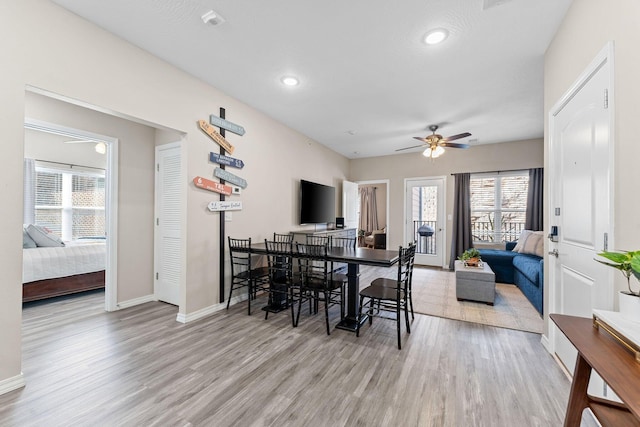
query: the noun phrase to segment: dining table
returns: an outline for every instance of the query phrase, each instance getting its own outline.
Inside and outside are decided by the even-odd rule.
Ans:
[[[353,248],[337,247],[329,247],[327,251],[327,260],[347,264],[347,309],[344,317],[336,326],[336,328],[354,332],[356,331],[359,321],[361,325],[367,320],[367,316],[362,316],[359,320],[359,287],[360,265],[365,265],[383,267],[391,267],[399,261],[399,250],[376,249],[360,247]],[[259,255],[267,255],[266,243],[251,244],[251,253]],[[295,256],[295,250],[291,254]]]

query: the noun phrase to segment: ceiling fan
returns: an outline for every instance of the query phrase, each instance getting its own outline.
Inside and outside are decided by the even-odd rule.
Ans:
[[[415,137],[413,138],[423,142],[423,144],[399,149],[395,151],[400,151],[422,147],[427,147],[423,153],[424,157],[437,158],[445,152],[444,147],[459,148],[465,149],[470,147],[470,145],[461,143],[453,143],[452,141],[470,136],[472,134],[467,132],[451,136],[446,138],[441,135],[435,133],[438,128],[438,125],[430,125],[429,128],[433,133],[425,137]]]
[[[105,143],[101,141],[87,140],[68,140],[63,142],[68,144],[83,143],[94,143],[95,145],[95,151],[100,154],[105,154],[106,152],[106,145]]]

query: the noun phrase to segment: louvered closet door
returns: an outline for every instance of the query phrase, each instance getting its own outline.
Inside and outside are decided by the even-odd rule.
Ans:
[[[181,249],[181,203],[182,193],[180,145],[175,143],[156,147],[156,213],[155,236],[155,272],[154,291],[157,299],[178,306],[180,302],[180,285],[182,258]]]

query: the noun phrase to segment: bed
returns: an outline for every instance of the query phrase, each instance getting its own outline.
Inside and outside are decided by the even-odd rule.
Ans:
[[[100,242],[88,241],[67,242],[64,247],[40,247],[23,249],[23,302],[27,302],[85,291],[104,288],[105,283],[106,246],[104,240]]]

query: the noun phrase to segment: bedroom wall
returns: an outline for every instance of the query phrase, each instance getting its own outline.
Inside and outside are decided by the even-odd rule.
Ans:
[[[80,143],[68,144],[64,142],[70,140],[71,138],[35,130],[25,129],[25,158],[84,166],[101,169],[106,169],[106,156],[95,152],[95,144],[91,143]]]
[[[466,150],[448,149],[444,155],[432,161],[422,156],[420,152],[398,155],[351,160],[351,181],[361,181],[381,179],[389,179],[389,212],[387,241],[388,247],[396,247],[404,243],[404,187],[406,178],[446,177],[446,215],[453,214],[453,196],[454,180],[451,173],[496,171],[501,170],[524,169],[542,167],[544,159],[542,139],[479,145]],[[452,221],[447,220],[447,231],[445,257],[447,266],[450,253],[451,229]]]
[[[640,248],[640,222],[638,216],[640,201],[635,195],[637,191],[638,172],[637,161],[640,157],[637,122],[640,109],[640,87],[638,80],[640,73],[640,56],[637,49],[640,44],[640,27],[637,20],[640,15],[640,2],[633,0],[613,0],[605,2],[594,0],[574,0],[545,56],[545,119],[548,124],[548,115],[551,108],[570,87],[596,55],[610,41],[614,41],[614,124],[614,164],[613,169],[614,197],[613,210],[614,234],[610,250],[635,250]],[[618,289],[626,287],[621,277],[614,275]],[[545,133],[545,145],[550,144]],[[543,303],[548,307],[548,299]]]
[[[0,52],[4,69],[0,85],[0,128],[3,134],[0,151],[4,166],[0,170],[0,190],[4,202],[0,209],[0,218],[7,231],[0,244],[0,269],[3,273],[0,294],[0,390],[21,380],[21,239],[22,203],[22,171],[26,87],[35,87],[85,106],[96,106],[100,111],[138,119],[156,127],[175,130],[184,136],[183,153],[189,181],[184,183],[186,200],[184,276],[185,300],[178,310],[186,316],[216,309],[218,305],[218,214],[206,211],[207,204],[216,198],[214,194],[195,188],[190,181],[196,176],[212,177],[213,165],[208,162],[208,153],[218,148],[197,126],[197,121],[226,108],[228,119],[245,127],[245,136],[229,135],[227,139],[236,147],[235,155],[247,164],[241,174],[250,184],[242,193],[243,211],[234,212],[232,221],[227,224],[227,235],[263,239],[275,231],[287,231],[297,228],[297,189],[300,178],[337,186],[348,176],[349,160],[341,156],[212,87],[45,0],[25,0],[17,2],[4,2],[0,22]],[[134,177],[146,175],[138,161],[123,159],[122,168]],[[120,234],[130,231],[139,224],[121,212]],[[132,195],[126,201],[137,215],[144,209]],[[142,156],[153,151],[151,146],[135,145],[136,155]],[[131,252],[131,263],[150,255],[141,253],[133,246]],[[122,282],[136,277],[133,271]],[[121,187],[135,183],[121,182]]]

